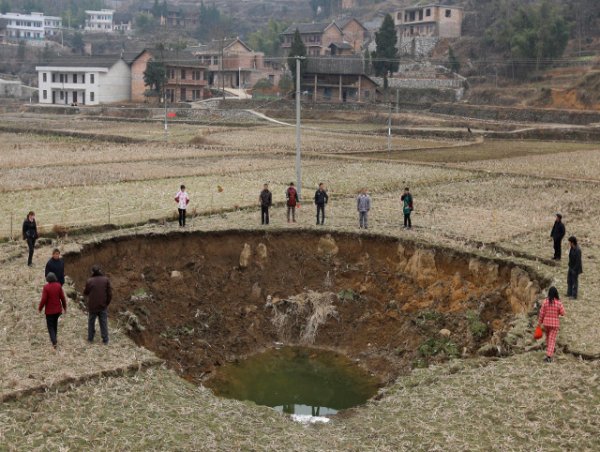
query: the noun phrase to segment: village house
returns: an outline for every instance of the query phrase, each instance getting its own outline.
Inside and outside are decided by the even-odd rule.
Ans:
[[[377,100],[379,95],[378,85],[365,73],[363,59],[359,56],[345,57],[311,58],[307,60],[307,66],[302,79],[301,88],[303,92],[307,92],[314,102],[354,103],[373,102]]]
[[[47,37],[58,35],[62,27],[62,18],[53,16],[46,16],[42,13],[36,12],[30,14],[10,13],[0,14],[0,19],[6,20],[5,36],[7,40],[19,40],[42,41]]]
[[[173,6],[167,6],[167,10],[165,14],[161,14],[158,18],[160,25],[172,29],[192,29],[197,27],[199,22],[200,16],[199,12],[197,8],[184,5],[175,7]],[[140,4],[138,11],[143,14],[154,15],[154,4],[150,2]]]
[[[273,84],[278,84],[281,75],[281,71],[265,63],[264,53],[254,51],[238,37],[233,39],[214,40],[207,44],[188,47],[188,49],[200,62],[208,66],[208,83],[210,87],[219,89],[223,87],[230,89],[245,89],[252,88],[259,79],[267,79]]]
[[[145,49],[134,58],[131,65],[131,100],[135,102],[143,102],[148,100],[147,92],[149,88],[144,81],[144,74],[150,61],[162,62],[165,66],[167,78],[165,88],[166,101],[172,103],[179,102],[191,102],[201,100],[208,96],[206,90],[208,83],[207,79],[208,73],[208,66],[202,63],[187,50],[174,51],[174,50],[161,51],[153,49]]]
[[[306,47],[308,56],[318,56],[326,55],[329,50],[329,45],[334,42],[343,42],[343,35],[342,31],[334,21],[329,23],[293,24],[286,29],[281,35],[281,47],[287,52],[291,47],[295,31],[298,30],[303,42]]]
[[[462,8],[458,7],[436,4],[431,4],[422,6],[413,6],[397,12],[394,16],[398,37],[398,46],[400,53],[415,56],[429,55],[439,40],[446,38],[457,38],[461,36],[464,12]]]
[[[127,33],[133,31],[133,18],[132,14],[128,13],[120,12],[116,12],[113,17],[113,30]]]
[[[113,22],[114,16],[114,10],[107,9],[103,9],[98,11],[90,10],[85,11],[86,16],[84,30],[90,32],[99,32],[112,33],[114,30]]]
[[[82,105],[96,105],[131,100],[131,78],[130,61],[126,61],[120,56],[103,55],[105,56],[72,56],[56,58],[41,66],[37,66],[39,102],[43,104]]]
[[[368,31],[361,22],[354,18],[348,18],[336,22],[301,24],[294,24],[288,27],[281,35],[281,48],[287,51],[291,46],[296,29],[298,29],[303,42],[307,49],[307,56],[319,56],[328,55],[330,51],[330,45],[333,43],[340,45],[344,43],[349,43],[354,52],[360,52],[368,35]]]

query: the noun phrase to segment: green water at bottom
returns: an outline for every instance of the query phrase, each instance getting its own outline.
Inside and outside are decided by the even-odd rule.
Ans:
[[[380,382],[343,355],[332,352],[302,347],[284,347],[279,349],[271,349],[239,362],[224,365],[206,384],[218,396],[240,400],[248,400],[277,409],[286,413],[319,416],[334,414],[341,410],[360,405],[376,394]]]

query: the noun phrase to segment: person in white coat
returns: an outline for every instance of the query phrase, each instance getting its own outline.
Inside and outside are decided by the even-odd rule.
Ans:
[[[185,185],[181,185],[179,190],[176,195],[175,200],[178,204],[179,220],[179,227],[185,227],[187,205],[189,204],[190,200],[188,193],[187,194]]]

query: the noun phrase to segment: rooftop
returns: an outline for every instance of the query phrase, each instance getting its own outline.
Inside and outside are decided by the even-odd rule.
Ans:
[[[450,5],[446,5],[435,3],[431,3],[433,4],[419,5],[415,5],[408,7],[403,8],[403,11],[408,11],[424,9],[429,8],[438,7],[446,9],[458,9],[462,10],[464,8],[457,6]]]
[[[308,58],[307,61],[306,73],[327,74],[356,75],[364,75],[364,65],[362,57],[358,56],[346,56],[342,57],[332,57],[312,58]]]
[[[130,62],[125,59],[125,53],[123,58],[119,55],[109,55],[87,56],[77,56],[71,55],[52,58],[40,64],[39,67],[66,67],[79,68],[81,67],[86,68],[93,67],[110,68],[120,60],[122,60],[129,64]]]
[[[340,27],[334,22],[327,22],[325,23],[316,23],[296,24],[292,24],[281,34],[284,35],[294,34],[297,28],[301,34],[322,33],[331,26]]]

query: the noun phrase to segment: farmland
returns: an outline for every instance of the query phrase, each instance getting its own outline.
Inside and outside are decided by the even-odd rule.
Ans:
[[[0,234],[3,238],[0,271],[0,404],[0,443],[9,450],[57,449],[138,450],[151,449],[174,450],[443,450],[522,450],[535,448],[592,450],[599,449],[600,407],[600,338],[597,309],[600,292],[600,225],[600,144],[592,142],[481,140],[393,136],[389,154],[387,138],[376,133],[376,127],[351,127],[345,123],[320,125],[316,121],[303,131],[303,192],[296,225],[285,222],[284,189],[294,178],[294,128],[257,123],[250,126],[173,124],[166,139],[160,123],[107,121],[31,115],[5,115],[2,124],[24,129],[20,132],[0,132]],[[512,334],[516,339],[509,356],[457,358],[400,375],[366,405],[344,413],[325,425],[303,426],[268,408],[215,397],[208,389],[179,377],[175,366],[164,364],[150,351],[133,343],[116,312],[111,312],[111,346],[89,346],[84,341],[85,315],[74,303],[61,321],[59,353],[51,354],[43,319],[35,310],[43,280],[43,265],[54,245],[67,252],[119,236],[166,235],[178,229],[172,221],[176,206],[172,199],[180,183],[185,183],[191,196],[189,230],[206,233],[233,229],[251,231],[262,228],[257,203],[262,184],[269,182],[275,203],[269,232],[315,231],[311,195],[319,182],[325,182],[330,194],[325,231],[342,233],[357,232],[356,193],[366,186],[373,199],[369,233],[525,265],[556,285],[561,295],[566,291],[566,262],[552,263],[549,235],[555,211],[564,214],[568,234],[577,234],[585,257],[579,300],[564,300],[567,313],[559,337],[559,354],[552,366],[542,363],[543,351],[531,339],[530,319],[525,312],[514,317]],[[36,252],[33,269],[24,266],[26,247],[19,239],[21,222],[28,210],[34,210],[47,240]],[[414,230],[402,231],[399,197],[407,185],[415,195]],[[38,130],[95,133],[96,138],[42,134]],[[134,138],[133,143],[116,143],[102,136]],[[79,230],[94,226],[92,233]]]

